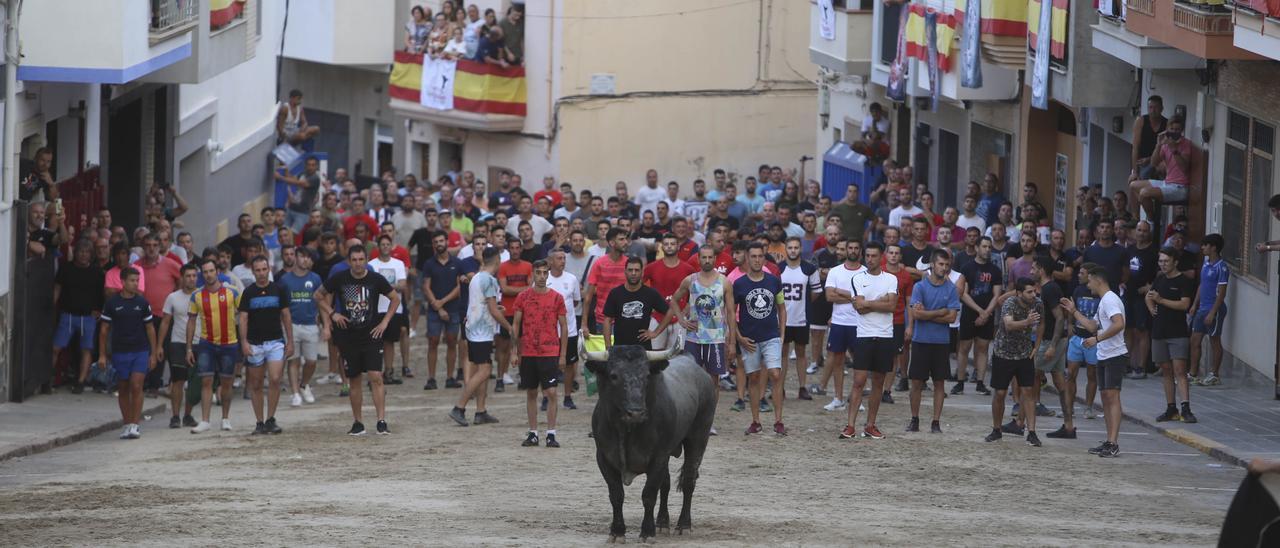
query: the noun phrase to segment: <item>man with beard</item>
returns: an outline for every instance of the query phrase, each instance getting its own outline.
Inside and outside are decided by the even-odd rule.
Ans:
[[[648,350],[652,349],[651,341],[664,331],[667,326],[675,317],[667,303],[653,288],[642,285],[643,269],[643,261],[635,257],[628,257],[625,262],[624,269],[625,282],[611,290],[605,299],[602,322],[606,348],[624,345],[639,345]],[[665,315],[655,331],[649,329],[650,318],[655,311]]]
[[[732,288],[723,274],[715,271],[717,252],[710,244],[700,247],[698,255],[700,267],[699,272],[684,279],[672,298],[673,302],[680,302],[689,297],[688,315],[692,318],[682,320],[681,325],[687,332],[685,349],[704,370],[716,380],[727,374],[727,364],[734,359],[736,344],[726,344],[726,341],[734,341],[732,311],[736,310]],[[715,390],[715,398],[718,403],[719,390]],[[716,434],[713,426],[712,435]]]
[[[806,349],[809,345],[810,338],[809,319],[809,308],[812,294],[821,288],[817,268],[811,263],[801,260],[802,248],[801,238],[791,237],[786,240],[785,247],[786,260],[779,275],[782,285],[782,294],[787,319],[781,351],[782,361],[781,385],[774,386],[774,390],[782,390],[785,385],[791,349],[794,344],[794,362],[799,389],[798,399],[811,400],[806,383],[806,370],[807,366]]]
[[[445,373],[448,378],[452,366],[457,363],[458,343],[465,303],[462,298],[461,280],[465,275],[462,264],[448,252],[446,234],[438,231],[430,237],[434,255],[423,259],[420,270],[423,274],[422,290],[428,307],[427,324],[428,351],[427,358],[428,377],[423,390],[433,390],[438,388],[436,377],[438,357],[438,348],[443,334],[446,348]]]
[[[931,379],[934,383],[931,433],[941,433],[940,422],[941,413],[946,394],[943,389],[943,384],[950,371],[949,357],[950,351],[950,324],[958,317],[961,307],[957,287],[949,280],[950,270],[950,254],[944,250],[935,250],[933,255],[928,273],[924,279],[915,283],[910,299],[911,305],[907,312],[906,338],[911,341],[913,358],[907,375],[910,380],[910,402],[912,418],[907,428],[908,432],[919,432],[919,410],[925,381]]]
[[[881,260],[884,248],[878,241],[867,244],[864,254],[865,271],[852,276],[851,283],[850,303],[858,314],[858,323],[854,349],[854,376],[849,398],[848,421],[840,436],[841,440],[858,436],[855,426],[864,386],[870,376],[872,397],[867,406],[867,419],[860,436],[883,440],[884,435],[876,426],[876,420],[881,400],[873,395],[882,393],[886,374],[892,370],[896,353],[893,344],[893,312],[898,302],[896,277],[881,270]]]
[[[1134,360],[1126,376],[1131,379],[1143,379],[1147,377],[1146,366],[1150,345],[1149,327],[1152,319],[1146,304],[1146,296],[1151,289],[1158,269],[1158,248],[1153,242],[1151,224],[1146,220],[1138,222],[1134,232],[1135,244],[1124,249],[1128,255],[1128,275],[1125,283],[1126,327],[1125,336],[1127,348],[1131,349]]]
[[[738,305],[734,320],[736,339],[743,352],[742,360],[748,379],[752,402],[763,401],[766,379],[773,384],[774,433],[785,436],[787,431],[782,420],[783,402],[783,379],[782,375],[781,336],[787,322],[783,299],[781,283],[778,277],[764,273],[765,252],[762,245],[757,242],[749,245],[747,260],[747,272],[733,283],[734,302]],[[760,421],[761,406],[753,405],[751,407],[752,421],[745,433],[749,435],[763,431]]]
[[[677,251],[677,237],[669,232],[661,237],[661,247],[664,256],[662,260],[649,263],[643,270],[643,283],[653,288],[665,299],[675,305],[677,310],[681,309],[687,304],[683,302],[670,301],[672,296],[680,286],[681,282],[698,270],[686,262],[680,260]],[[667,348],[672,338],[670,332],[664,332],[652,343],[659,348]],[[650,329],[656,330],[660,318],[655,315],[651,320]]]

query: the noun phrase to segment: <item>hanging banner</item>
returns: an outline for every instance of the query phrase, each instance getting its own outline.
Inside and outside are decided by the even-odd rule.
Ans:
[[[925,30],[927,45],[927,59],[926,63],[932,98],[931,105],[932,112],[936,112],[939,101],[941,84],[940,77],[938,49],[938,13],[933,10],[928,10],[925,15]]]
[[[906,101],[906,79],[908,75],[908,57],[906,51],[906,43],[907,29],[910,11],[909,6],[902,6],[900,13],[899,32],[897,42],[896,54],[893,62],[890,66],[889,76],[886,88],[886,98],[898,102]]]
[[[962,59],[961,85],[966,88],[977,89],[983,86],[980,55],[981,45],[981,0],[967,0],[967,6],[963,16],[961,61]]]
[[[835,15],[832,0],[818,0],[818,6],[820,10],[819,31],[822,38],[828,40],[835,40]]]
[[[435,59],[425,58],[422,67],[421,95],[420,102],[424,107],[440,110],[449,110],[453,109],[454,90],[457,61],[440,58]]]
[[[1036,48],[1033,69],[1032,92],[1032,106],[1046,111],[1048,107],[1049,63],[1051,44],[1051,32],[1041,32],[1036,35]],[[1051,29],[1052,13],[1053,9],[1040,9],[1038,20],[1040,29]],[[1049,0],[1040,0],[1039,4],[1043,7],[1043,3]]]
[[[953,61],[951,52],[958,20],[950,13],[942,12],[920,4],[910,4],[907,8],[910,12],[907,23],[906,52],[909,57],[928,62],[930,56],[935,57],[941,72],[951,72]],[[935,20],[934,31],[937,35],[936,48],[930,48],[928,41],[926,17],[932,13]]]

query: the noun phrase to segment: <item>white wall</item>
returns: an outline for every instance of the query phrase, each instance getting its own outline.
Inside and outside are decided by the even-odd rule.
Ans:
[[[24,2],[19,23],[24,65],[88,68],[124,68],[146,61],[190,42],[190,33],[185,33],[152,46],[149,42],[149,28],[150,14],[149,2],[136,0],[60,0],[56,1]]]

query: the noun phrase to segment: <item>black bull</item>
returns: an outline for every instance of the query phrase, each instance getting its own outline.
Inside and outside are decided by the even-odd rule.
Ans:
[[[670,530],[667,500],[671,485],[669,458],[685,455],[677,487],[683,494],[683,506],[676,526],[678,535],[691,528],[691,501],[700,465],[708,443],[716,406],[715,384],[709,375],[688,356],[674,356],[683,345],[678,339],[671,351],[646,351],[640,346],[617,346],[607,352],[584,353],[587,368],[598,376],[601,388],[592,419],[598,466],[608,487],[613,516],[610,531],[610,542],[624,539],[626,529],[622,512],[624,489],[639,474],[647,475],[642,497],[645,510],[640,537],[645,541],[655,536],[656,529]],[[660,497],[661,502],[655,522],[654,506]]]

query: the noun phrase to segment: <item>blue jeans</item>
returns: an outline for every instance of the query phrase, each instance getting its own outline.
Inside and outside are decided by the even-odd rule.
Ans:
[[[201,340],[195,351],[197,364],[197,376],[202,377],[216,376],[227,378],[234,376],[235,363],[241,356],[239,344],[217,345]]]

